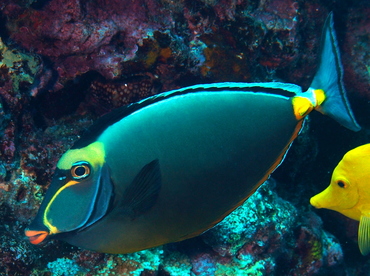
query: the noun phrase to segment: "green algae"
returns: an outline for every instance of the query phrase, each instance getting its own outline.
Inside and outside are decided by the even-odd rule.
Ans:
[[[13,90],[18,93],[20,90],[23,83],[33,84],[36,76],[39,71],[41,61],[39,57],[35,55],[25,53],[15,48],[11,48],[4,43],[0,37],[0,66],[1,72],[6,73],[11,78],[13,86]]]

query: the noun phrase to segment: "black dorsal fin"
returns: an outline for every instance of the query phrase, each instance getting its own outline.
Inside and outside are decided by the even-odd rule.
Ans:
[[[109,113],[104,115],[95,122],[91,127],[86,130],[81,139],[76,142],[72,148],[73,149],[85,147],[95,141],[106,128],[138,110],[157,102],[173,97],[186,94],[192,93],[213,91],[214,92],[231,91],[239,92],[243,91],[253,93],[260,93],[280,95],[286,97],[292,97],[301,92],[301,88],[298,85],[277,82],[263,83],[248,83],[226,82],[221,83],[205,84],[195,85],[167,92],[152,96],[138,102],[127,105],[116,109]]]

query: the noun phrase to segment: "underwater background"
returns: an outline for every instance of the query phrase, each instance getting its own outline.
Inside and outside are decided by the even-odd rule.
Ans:
[[[358,222],[330,210],[315,210],[309,203],[310,198],[328,186],[333,169],[347,151],[370,141],[370,2],[366,0],[353,1],[345,0],[200,0],[196,1],[144,0],[0,0],[0,275],[133,275],[137,276],[220,275],[370,275],[370,257],[361,255],[357,245]],[[23,232],[37,212],[59,158],[97,118],[115,108],[161,92],[195,84],[229,81],[248,82],[280,81],[297,84],[306,90],[316,72],[323,24],[330,11],[334,11],[334,19],[344,70],[344,81],[354,114],[364,129],[357,133],[345,129],[332,120],[315,112],[309,116],[302,131],[291,147],[283,163],[266,183],[240,207],[219,224],[199,237],[131,254],[121,255],[104,254],[81,249],[53,239],[38,246],[30,244]]]

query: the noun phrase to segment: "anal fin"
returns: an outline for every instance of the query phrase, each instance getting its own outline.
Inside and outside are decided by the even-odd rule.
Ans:
[[[368,255],[366,254],[370,253],[370,216],[366,216],[362,215],[360,219],[360,221],[358,233],[358,244],[362,255]]]

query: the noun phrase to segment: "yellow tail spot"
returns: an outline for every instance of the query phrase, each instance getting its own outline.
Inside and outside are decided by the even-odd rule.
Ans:
[[[312,111],[314,107],[311,101],[307,98],[299,96],[295,96],[292,100],[293,108],[296,119],[299,120],[303,119],[306,115]]]
[[[314,92],[316,100],[316,106],[314,107],[319,106],[324,102],[326,98],[324,90],[320,89],[315,89]]]

